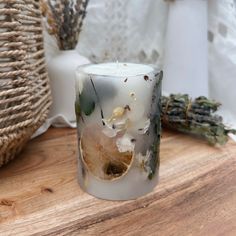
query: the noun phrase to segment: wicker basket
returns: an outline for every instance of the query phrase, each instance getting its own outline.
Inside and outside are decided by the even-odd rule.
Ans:
[[[49,82],[45,65],[43,45],[43,40],[41,20],[41,13],[39,7],[39,1],[29,0],[0,0],[0,167],[12,159],[19,153],[25,144],[38,127],[43,123],[46,118],[51,102]]]

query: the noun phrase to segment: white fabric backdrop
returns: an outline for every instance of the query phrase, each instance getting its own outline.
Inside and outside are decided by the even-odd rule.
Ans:
[[[164,68],[164,75],[163,88],[166,93],[176,92],[187,92],[193,96],[202,95],[206,95],[219,101],[223,104],[220,112],[226,122],[236,129],[236,94],[235,90],[236,86],[236,0],[177,0],[173,1],[155,0],[90,0],[88,6],[85,20],[79,43],[77,48],[80,54],[86,56],[93,62],[116,61],[115,60],[158,64],[160,68]],[[56,42],[45,32],[45,41],[47,61],[57,53]],[[35,134],[35,136],[45,131],[53,121],[48,119],[44,126]],[[61,121],[66,126],[71,126],[58,114]]]
[[[174,1],[152,0],[102,0],[90,0],[88,7],[88,12],[80,38],[78,49],[80,53],[88,57],[92,62],[113,61],[129,61],[158,64],[165,69],[166,75],[164,79],[163,87],[166,92],[188,92],[194,96],[201,95],[207,95],[223,103],[222,110],[223,117],[232,124],[236,125],[236,107],[234,103],[236,100],[236,92],[234,91],[236,86],[236,0],[178,0]],[[205,44],[208,32],[208,51]],[[206,12],[208,16],[208,21],[203,21],[206,17]],[[195,15],[191,19],[191,14]]]
[[[165,51],[163,67],[164,74],[163,85],[164,90],[168,92],[169,91],[175,93],[187,93],[192,97],[196,97],[200,95],[208,96],[208,61],[207,38],[207,0],[179,0],[169,4],[169,9],[167,25],[167,31],[165,37],[165,42],[164,47]]]
[[[236,0],[209,0],[209,12],[208,16],[209,22],[208,27],[209,49],[209,93],[211,97],[218,100],[222,102],[223,105],[221,109],[221,113],[229,124],[234,124],[234,127],[236,127],[236,107],[235,103],[236,99],[236,94],[235,90],[236,86]]]
[[[164,38],[168,13],[168,4],[162,0],[119,0],[90,0],[88,5],[86,18],[85,19],[82,32],[80,36],[80,41],[78,47],[80,53],[88,57],[94,62],[113,61],[125,61],[155,63],[159,64],[162,63]]]

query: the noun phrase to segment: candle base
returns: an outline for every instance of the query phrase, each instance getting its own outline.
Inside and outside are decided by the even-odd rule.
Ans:
[[[103,181],[99,180],[95,177],[89,174],[87,176],[85,179],[80,176],[81,172],[79,170],[79,177],[78,179],[80,187],[86,192],[91,195],[98,198],[106,200],[129,200],[136,199],[145,195],[151,192],[155,188],[159,181],[159,175],[158,171],[153,177],[152,180],[150,180],[141,174],[138,168],[135,169],[130,169],[130,172],[121,180],[115,180],[110,182],[108,181]],[[81,168],[79,165],[79,169]]]

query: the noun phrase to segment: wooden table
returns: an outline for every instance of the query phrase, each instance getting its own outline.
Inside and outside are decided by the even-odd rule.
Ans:
[[[47,133],[31,141],[21,155],[14,161],[0,169],[0,236],[11,235],[15,236],[26,235],[115,235],[145,235],[175,235],[182,236],[186,235],[227,236],[236,236],[236,145],[231,140],[225,147],[219,148],[209,146],[202,141],[191,138],[185,135],[168,131],[164,132],[161,145],[161,156],[160,183],[151,194],[134,201],[113,202],[97,199],[85,193],[79,188],[76,178],[76,155],[77,151],[76,131],[71,129],[55,129],[51,128]]]

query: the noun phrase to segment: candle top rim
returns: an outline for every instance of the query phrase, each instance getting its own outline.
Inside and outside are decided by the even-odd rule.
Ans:
[[[151,65],[144,64],[119,62],[115,63],[107,63],[93,64],[89,64],[81,66],[78,67],[78,70],[82,70],[85,73],[90,75],[94,75],[108,77],[110,76],[115,77],[126,77],[141,76],[152,73],[157,71],[157,69],[155,66]]]

